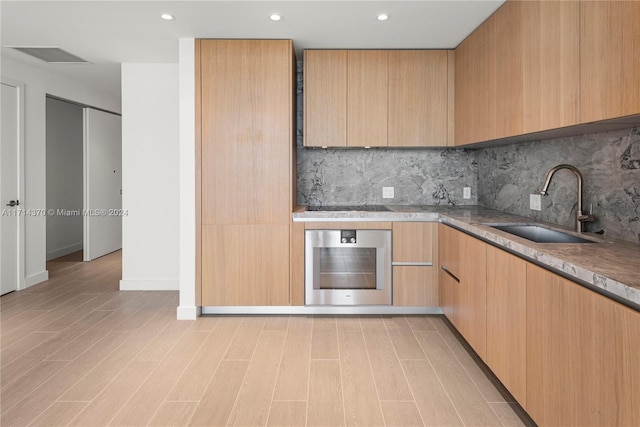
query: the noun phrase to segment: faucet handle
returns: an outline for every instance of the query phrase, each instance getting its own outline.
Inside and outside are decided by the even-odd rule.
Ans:
[[[593,205],[591,202],[589,212],[590,213],[586,214],[581,211],[577,212],[577,220],[580,222],[593,222],[597,219],[595,215],[593,215]]]

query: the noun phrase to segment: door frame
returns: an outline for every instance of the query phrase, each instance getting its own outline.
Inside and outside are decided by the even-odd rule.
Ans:
[[[22,200],[21,205],[25,207],[25,85],[23,82],[1,76],[0,83],[16,88],[18,91],[18,164],[17,182],[18,190],[18,200]],[[18,262],[17,271],[18,281],[16,284],[16,290],[20,290],[25,289],[25,259],[26,255],[25,238],[25,215],[18,215],[17,221],[18,223],[18,244],[16,249]]]

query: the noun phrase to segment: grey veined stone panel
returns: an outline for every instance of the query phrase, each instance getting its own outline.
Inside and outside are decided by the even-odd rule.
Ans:
[[[584,176],[584,204],[586,210],[592,204],[597,221],[587,225],[587,231],[603,230],[609,236],[640,243],[640,127],[622,130],[488,148],[477,151],[479,182],[479,205],[550,222],[569,227],[573,227],[577,202],[576,177],[570,172],[562,169],[556,173],[549,188],[549,196],[542,196],[542,212],[529,210],[529,194],[538,194],[543,185],[548,170],[555,165],[566,163],[576,166]]]

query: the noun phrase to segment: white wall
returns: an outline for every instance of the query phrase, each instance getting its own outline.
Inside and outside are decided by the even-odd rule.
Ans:
[[[47,210],[81,211],[83,207],[83,109],[80,105],[49,98],[46,101],[46,204]],[[83,239],[83,219],[81,215],[55,215],[46,216],[46,243],[47,261],[82,249]]]
[[[129,214],[123,217],[123,275],[120,290],[179,290],[179,208],[180,201],[179,178],[179,120],[178,64],[122,64],[123,208]]]
[[[200,308],[196,306],[195,283],[196,279],[195,268],[196,257],[195,186],[195,40],[186,38],[179,41],[180,137],[180,304],[177,310],[177,318],[187,320],[196,318],[200,313]]]
[[[46,108],[46,94],[120,113],[120,97],[100,90],[100,88],[92,88],[43,69],[28,65],[3,57],[1,76],[25,83],[25,209],[46,209],[46,123],[45,116]],[[25,219],[25,269],[26,275],[25,286],[29,286],[47,279],[46,262],[46,218],[32,216]]]

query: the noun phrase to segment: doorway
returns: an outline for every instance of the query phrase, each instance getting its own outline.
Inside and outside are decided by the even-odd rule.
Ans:
[[[47,95],[47,118],[46,122],[47,138],[46,162],[47,174],[47,261],[71,257],[89,261],[120,249],[122,245],[122,212],[121,189],[122,185],[121,156],[121,119],[120,115]]]
[[[1,113],[0,176],[0,239],[0,295],[24,288],[24,219],[25,213],[20,201],[24,201],[23,187],[24,175],[24,84],[12,81],[3,78],[0,84]]]

